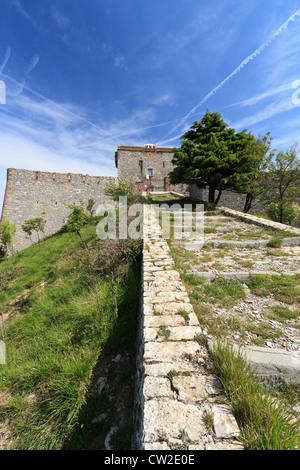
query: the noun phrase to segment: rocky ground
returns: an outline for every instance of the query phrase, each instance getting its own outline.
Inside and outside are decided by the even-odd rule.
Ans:
[[[280,288],[282,276],[289,276],[293,279],[300,279],[300,246],[283,246],[275,247],[271,246],[251,247],[229,246],[225,244],[228,238],[224,238],[224,234],[229,233],[231,243],[238,242],[240,238],[259,241],[274,239],[274,234],[278,239],[278,233],[253,224],[246,223],[233,218],[226,217],[219,214],[205,217],[204,226],[204,245],[199,249],[186,249],[185,244],[179,241],[173,240],[171,246],[176,265],[181,273],[185,273],[200,276],[205,279],[207,284],[218,277],[240,282],[243,289],[243,298],[237,298],[234,305],[229,307],[223,305],[214,298],[200,299],[201,303],[211,307],[210,312],[215,319],[227,325],[234,319],[230,333],[230,337],[241,344],[264,344],[268,347],[277,348],[300,352],[300,319],[299,282],[295,282],[295,286],[290,295],[284,295],[284,285]],[[258,275],[278,276],[277,290],[283,289],[283,296],[275,295],[271,292],[267,295],[252,289],[249,279]],[[216,249],[211,243],[223,240],[224,244],[220,244]],[[277,312],[285,313],[281,317]],[[284,233],[279,235],[284,240]],[[198,306],[194,296],[193,302]],[[217,229],[217,233],[210,232]],[[190,291],[193,295],[193,287]]]

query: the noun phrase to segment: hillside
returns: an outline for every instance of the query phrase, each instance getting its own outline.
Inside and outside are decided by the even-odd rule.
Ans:
[[[127,423],[130,418],[135,355],[136,322],[140,290],[139,271],[139,245],[135,243],[119,245],[114,241],[118,256],[114,279],[110,276],[103,260],[108,258],[110,247],[96,237],[95,222],[81,229],[82,238],[87,245],[90,257],[76,234],[59,233],[46,239],[40,245],[35,245],[0,263],[0,298],[6,346],[6,365],[0,365],[0,449],[104,449],[104,440],[113,426],[128,428],[128,432],[122,432],[123,440],[119,440],[118,431],[112,440],[117,448],[127,448],[130,444],[130,430]],[[98,293],[98,298],[95,293],[94,284]]]

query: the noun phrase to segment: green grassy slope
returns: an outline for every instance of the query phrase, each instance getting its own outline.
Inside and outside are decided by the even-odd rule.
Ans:
[[[94,271],[99,295],[100,313],[93,287],[93,276],[86,252],[76,234],[60,233],[46,239],[39,246],[35,245],[0,263],[0,304],[5,322],[6,365],[0,365],[0,428],[5,448],[18,449],[37,449],[88,448],[90,444],[91,428],[87,436],[83,436],[83,410],[87,408],[89,397],[94,390],[93,382],[98,364],[106,357],[127,351],[134,365],[134,354],[136,323],[139,295],[139,261],[137,253],[125,261],[120,258],[121,274],[113,286],[110,278],[101,271]],[[82,229],[82,236],[95,260],[93,268],[97,267],[97,259],[104,245],[96,237],[95,225],[90,225]],[[115,300],[118,307],[118,315],[116,319]],[[115,422],[111,415],[109,423]],[[99,426],[95,432],[101,433]],[[97,445],[101,448],[101,438]],[[76,437],[77,430],[80,436]]]

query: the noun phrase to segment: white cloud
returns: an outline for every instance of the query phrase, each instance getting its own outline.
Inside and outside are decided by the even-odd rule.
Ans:
[[[61,29],[65,29],[70,23],[70,21],[68,17],[63,13],[54,7],[52,5],[50,12],[52,17],[55,21],[58,28]]]
[[[168,91],[160,94],[151,100],[152,104],[155,105],[163,106],[167,105],[171,106],[174,105],[175,101],[175,99],[172,93]]]
[[[29,21],[35,25],[35,23],[33,19],[24,8],[23,5],[20,0],[10,0],[11,4],[16,10],[17,12]]]
[[[26,71],[26,75],[28,75],[34,70],[38,63],[40,59],[40,56],[38,54],[34,54],[36,55],[33,55],[28,66]]]
[[[12,48],[8,47],[3,61],[1,65],[0,66],[0,74],[2,74],[3,70],[4,70],[9,59],[11,54],[11,49]]]
[[[222,81],[214,88],[193,108],[181,119],[178,122],[166,135],[165,137],[167,137],[173,132],[183,125],[207,100],[217,93],[217,92],[246,66],[257,57],[279,36],[286,30],[290,23],[292,23],[300,14],[300,8],[295,13],[288,18],[275,32],[268,40],[263,43],[251,54],[245,58],[233,72],[232,72]]]
[[[23,94],[16,96],[10,93],[8,103],[0,109],[0,202],[4,194],[6,170],[9,167],[48,171],[80,173],[103,176],[116,174],[114,155],[121,138],[126,138],[126,145],[142,145],[148,141],[154,142],[151,136],[151,128],[167,125],[169,123],[152,124],[156,117],[153,108],[133,109],[131,113],[125,117],[107,122],[103,122],[101,127],[89,120],[85,110],[68,103],[57,103],[30,89],[25,85]],[[15,86],[23,86],[10,77]]]
[[[275,95],[279,94],[288,90],[292,89],[292,85],[291,83],[287,83],[278,87],[270,89],[265,92],[256,95],[252,97],[232,104],[225,107],[225,109],[237,106],[242,107],[251,106],[256,104],[265,99]]]
[[[128,69],[127,68],[127,66],[125,57],[121,55],[117,55],[115,56],[114,57],[114,66],[118,68]]]
[[[295,108],[295,106],[292,101],[292,97],[291,96],[283,98],[279,101],[268,104],[265,108],[260,111],[256,111],[253,115],[246,117],[233,124],[233,127],[237,129],[244,129],[266,120],[279,114]]]

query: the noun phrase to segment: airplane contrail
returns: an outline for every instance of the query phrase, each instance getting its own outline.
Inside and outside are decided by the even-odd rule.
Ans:
[[[3,63],[0,66],[0,74],[2,73],[10,57],[11,52],[11,48],[9,47],[8,46],[5,56]]]
[[[66,113],[76,118],[77,119],[82,121],[89,125],[105,134],[109,137],[114,139],[117,140],[117,137],[112,135],[111,133],[98,126],[92,122],[73,112],[64,106],[59,104],[28,87],[25,84],[18,81],[2,72],[0,74],[2,77],[7,79],[20,86],[25,90],[30,93],[45,101],[54,105]]]
[[[196,105],[193,109],[182,118],[179,123],[168,132],[163,139],[167,137],[179,127],[202,105],[212,96],[218,91],[230,80],[245,67],[248,63],[254,59],[259,55],[280,35],[296,17],[300,15],[300,9],[298,9],[293,15],[288,18],[269,39],[256,49],[253,53],[243,60],[239,66],[218,85],[205,96],[200,103]]]

